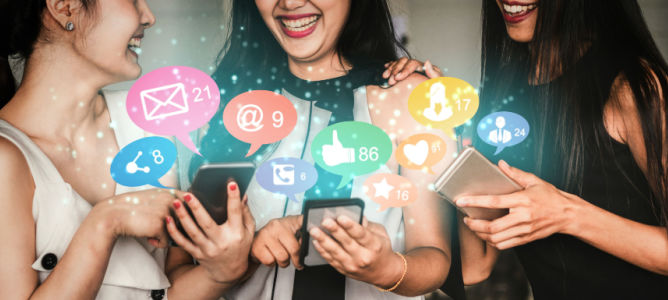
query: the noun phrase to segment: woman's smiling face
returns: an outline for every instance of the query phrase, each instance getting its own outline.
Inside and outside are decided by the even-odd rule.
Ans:
[[[507,31],[511,39],[517,42],[530,42],[533,38],[537,19],[538,7],[538,0],[495,0],[500,9],[505,21]]]
[[[291,59],[299,61],[313,61],[335,50],[337,41],[347,20],[352,0],[254,0],[265,23],[278,42]]]

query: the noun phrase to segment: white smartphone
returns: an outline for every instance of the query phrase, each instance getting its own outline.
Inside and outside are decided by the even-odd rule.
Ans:
[[[459,155],[442,174],[438,177],[434,183],[436,191],[444,198],[451,203],[467,216],[478,219],[492,220],[507,214],[508,209],[494,209],[474,207],[466,207],[462,208],[458,207],[454,204],[454,199],[460,196],[469,195],[500,195],[507,194],[522,190],[522,187],[503,173],[500,169],[472,147],[467,147]]]

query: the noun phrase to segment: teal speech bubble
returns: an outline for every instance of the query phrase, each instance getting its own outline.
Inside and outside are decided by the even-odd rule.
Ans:
[[[321,167],[329,172],[340,175],[342,179],[337,188],[342,188],[356,176],[367,174],[375,171],[386,164],[392,153],[392,142],[386,133],[381,129],[368,123],[353,121],[347,121],[334,124],[322,130],[314,139],[311,146],[311,152],[315,162]]]

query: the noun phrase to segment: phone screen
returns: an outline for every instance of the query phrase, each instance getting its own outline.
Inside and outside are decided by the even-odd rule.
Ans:
[[[243,197],[254,174],[255,168],[253,164],[249,162],[239,162],[237,163],[229,163],[207,164],[200,167],[197,172],[193,181],[190,191],[200,202],[215,222],[220,225],[224,223],[227,219],[227,183],[232,180],[236,181],[242,197]],[[176,216],[172,215],[176,225],[183,235],[188,237]],[[187,205],[184,205],[190,215],[194,219],[192,213]]]
[[[314,227],[318,227],[324,232],[329,235],[330,234],[325,228],[320,225],[325,218],[330,218],[335,219],[340,216],[346,216],[361,223],[363,211],[363,202],[358,199],[341,199],[340,206],[335,202],[329,202],[329,206],[317,207],[305,207],[304,222],[302,229],[302,235],[303,239],[302,243],[307,242],[309,246],[302,245],[302,264],[306,266],[315,266],[328,264],[326,261],[313,246],[311,239],[308,236],[308,231]],[[335,200],[312,200],[308,202],[331,201],[337,201]]]

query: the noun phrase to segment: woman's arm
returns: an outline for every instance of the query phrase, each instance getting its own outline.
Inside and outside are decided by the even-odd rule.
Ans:
[[[10,142],[0,137],[0,169],[0,184],[3,188],[4,196],[0,198],[0,240],[11,246],[0,248],[0,258],[5,262],[0,270],[0,293],[3,299],[90,299],[94,298],[102,282],[116,237],[120,235],[128,235],[142,237],[153,237],[161,244],[166,245],[166,237],[161,222],[162,216],[167,214],[167,204],[175,197],[164,191],[152,190],[128,195],[138,199],[139,205],[119,200],[103,201],[95,206],[80,225],[69,244],[67,249],[45,281],[39,284],[37,271],[30,268],[35,259],[35,225],[32,214],[32,204],[35,188],[30,170],[22,153]]]

